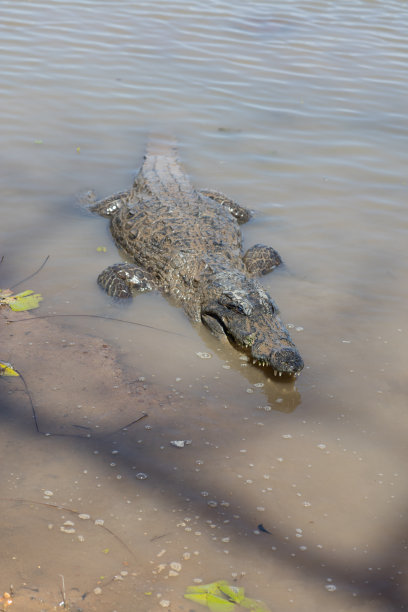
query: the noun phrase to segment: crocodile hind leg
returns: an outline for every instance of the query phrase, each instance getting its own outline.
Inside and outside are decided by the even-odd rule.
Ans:
[[[279,254],[271,247],[259,244],[250,247],[243,257],[243,261],[247,271],[250,276],[258,276],[266,274],[282,263],[282,260]]]
[[[102,200],[94,202],[89,205],[89,210],[102,216],[106,217],[110,217],[126,204],[128,203],[131,197],[132,191],[128,190],[114,194]]]
[[[209,190],[200,190],[199,193],[205,197],[209,198],[213,200],[223,206],[227,208],[231,214],[235,217],[239,224],[243,224],[247,222],[252,216],[252,212],[248,209],[240,205],[222,193],[217,191]]]
[[[100,286],[111,296],[117,298],[127,298],[131,297],[133,292],[137,291],[141,292],[153,290],[155,287],[152,277],[145,271],[134,264],[122,262],[108,267],[99,274],[97,281]]]

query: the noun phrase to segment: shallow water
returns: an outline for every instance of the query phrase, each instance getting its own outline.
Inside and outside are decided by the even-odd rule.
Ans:
[[[386,612],[407,609],[407,393],[407,200],[408,3],[404,2],[234,2],[118,2],[6,1],[2,2],[0,103],[1,175],[1,287],[9,287],[30,274],[50,255],[43,271],[19,287],[41,292],[45,299],[36,314],[99,314],[141,323],[151,328],[75,316],[2,326],[2,360],[11,362],[25,377],[43,433],[70,434],[44,437],[36,432],[27,396],[19,379],[1,379],[1,513],[0,591],[14,590],[13,610],[51,610],[65,599],[74,611],[199,610],[183,598],[186,587],[198,579],[206,583],[221,579],[244,586],[248,596],[261,599],[272,609]],[[253,220],[242,228],[245,246],[263,242],[279,250],[285,265],[261,280],[280,307],[307,365],[295,385],[269,380],[265,372],[250,365],[232,347],[218,343],[205,330],[193,328],[182,313],[158,295],[144,295],[118,308],[98,288],[94,280],[103,267],[119,260],[104,219],[86,214],[77,203],[77,195],[93,187],[101,197],[128,187],[136,172],[150,131],[177,135],[181,159],[196,186],[221,190],[256,212]],[[173,440],[192,440],[182,449],[170,445]],[[125,430],[120,429],[145,413],[149,415]]]

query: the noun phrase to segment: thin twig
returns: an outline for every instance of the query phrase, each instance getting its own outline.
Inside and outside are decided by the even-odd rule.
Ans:
[[[83,513],[82,512],[62,505],[38,501],[23,499],[25,498],[0,498],[0,501],[5,501],[28,504],[34,504],[52,508],[69,512],[77,516]],[[102,524],[96,525],[99,526],[115,538],[135,559],[137,555],[132,551],[122,539],[109,528]],[[94,521],[96,520],[91,517],[89,518]]]
[[[50,318],[63,317],[83,317],[98,318],[110,321],[120,322],[143,327],[179,336],[186,337],[185,335],[180,333],[146,324],[142,324],[137,322],[125,320],[120,319],[108,316],[93,314],[70,314],[58,314],[42,315],[13,320],[8,320],[7,323],[8,324],[18,323],[26,321],[32,321],[38,319]]]
[[[148,414],[147,413],[143,413],[142,415],[128,424],[120,428],[114,432],[112,433],[115,433],[126,430],[133,425],[138,422],[142,419],[148,416]]]
[[[10,287],[10,289],[13,289],[19,285],[31,279],[32,278],[42,270],[48,260],[50,256],[48,255],[45,259],[41,265],[35,272],[31,274],[27,277]]]
[[[38,433],[47,437],[53,436],[54,437],[72,437],[76,438],[87,439],[91,438],[91,434],[89,433],[85,435],[65,433],[56,433],[44,432],[40,430],[36,413],[30,390],[29,389],[24,377],[20,371],[13,366],[13,370],[18,374],[22,381],[27,395],[29,399],[30,404],[33,418],[35,426],[37,433]],[[143,413],[142,415],[128,424],[119,428],[119,429],[104,434],[99,437],[104,437],[118,432],[127,430],[128,428],[149,415],[147,413]],[[74,427],[91,431],[93,430],[89,427],[82,426],[73,424],[72,427]]]
[[[17,374],[18,374],[22,381],[27,395],[28,396],[35,425],[36,429],[38,433],[44,433],[39,430],[38,422],[36,413],[32,399],[32,397],[27,384],[23,376],[20,371],[13,367],[13,368]]]

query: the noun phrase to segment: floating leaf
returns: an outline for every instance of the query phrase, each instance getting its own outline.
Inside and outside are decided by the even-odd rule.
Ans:
[[[230,586],[227,584],[222,584],[221,581],[218,585],[219,590],[225,595],[232,601],[236,603],[240,603],[245,597],[244,588],[235,586]]]
[[[15,370],[11,364],[6,362],[0,361],[0,376],[19,376],[19,373]]]
[[[36,294],[31,290],[27,290],[15,295],[11,295],[9,290],[3,290],[0,295],[0,304],[5,304],[9,306],[13,311],[22,311],[31,310],[39,307],[39,302],[43,300],[42,294]]]
[[[209,608],[213,612],[229,612],[235,610],[235,604],[222,597],[209,593],[193,593],[187,594],[187,592],[184,596],[185,598],[205,606]]]
[[[245,608],[251,610],[251,612],[270,612],[269,610],[263,602],[259,600],[247,598],[245,596],[240,602],[240,606],[244,607]]]
[[[107,248],[104,246],[98,246],[96,250],[98,251],[96,252],[107,252]]]
[[[229,585],[226,581],[222,580],[204,585],[192,586],[187,587],[184,597],[190,600],[207,607],[213,612],[223,612],[238,611],[240,609],[245,608],[254,612],[270,612],[263,602],[258,600],[245,597],[245,593],[244,588],[233,585]]]
[[[219,585],[228,586],[228,583],[225,581],[217,581],[215,582],[204,585],[191,586],[187,587],[187,593],[206,593],[219,594]]]

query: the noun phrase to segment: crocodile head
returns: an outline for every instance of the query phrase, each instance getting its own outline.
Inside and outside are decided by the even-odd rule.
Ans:
[[[240,277],[234,275],[234,279],[217,277],[213,283],[209,292],[212,298],[209,302],[203,303],[201,310],[201,321],[216,335],[226,335],[232,342],[240,347],[248,350],[254,363],[272,368],[275,376],[285,374],[296,375],[303,369],[304,363],[287,330],[279,316],[279,309],[267,292],[254,280]]]

